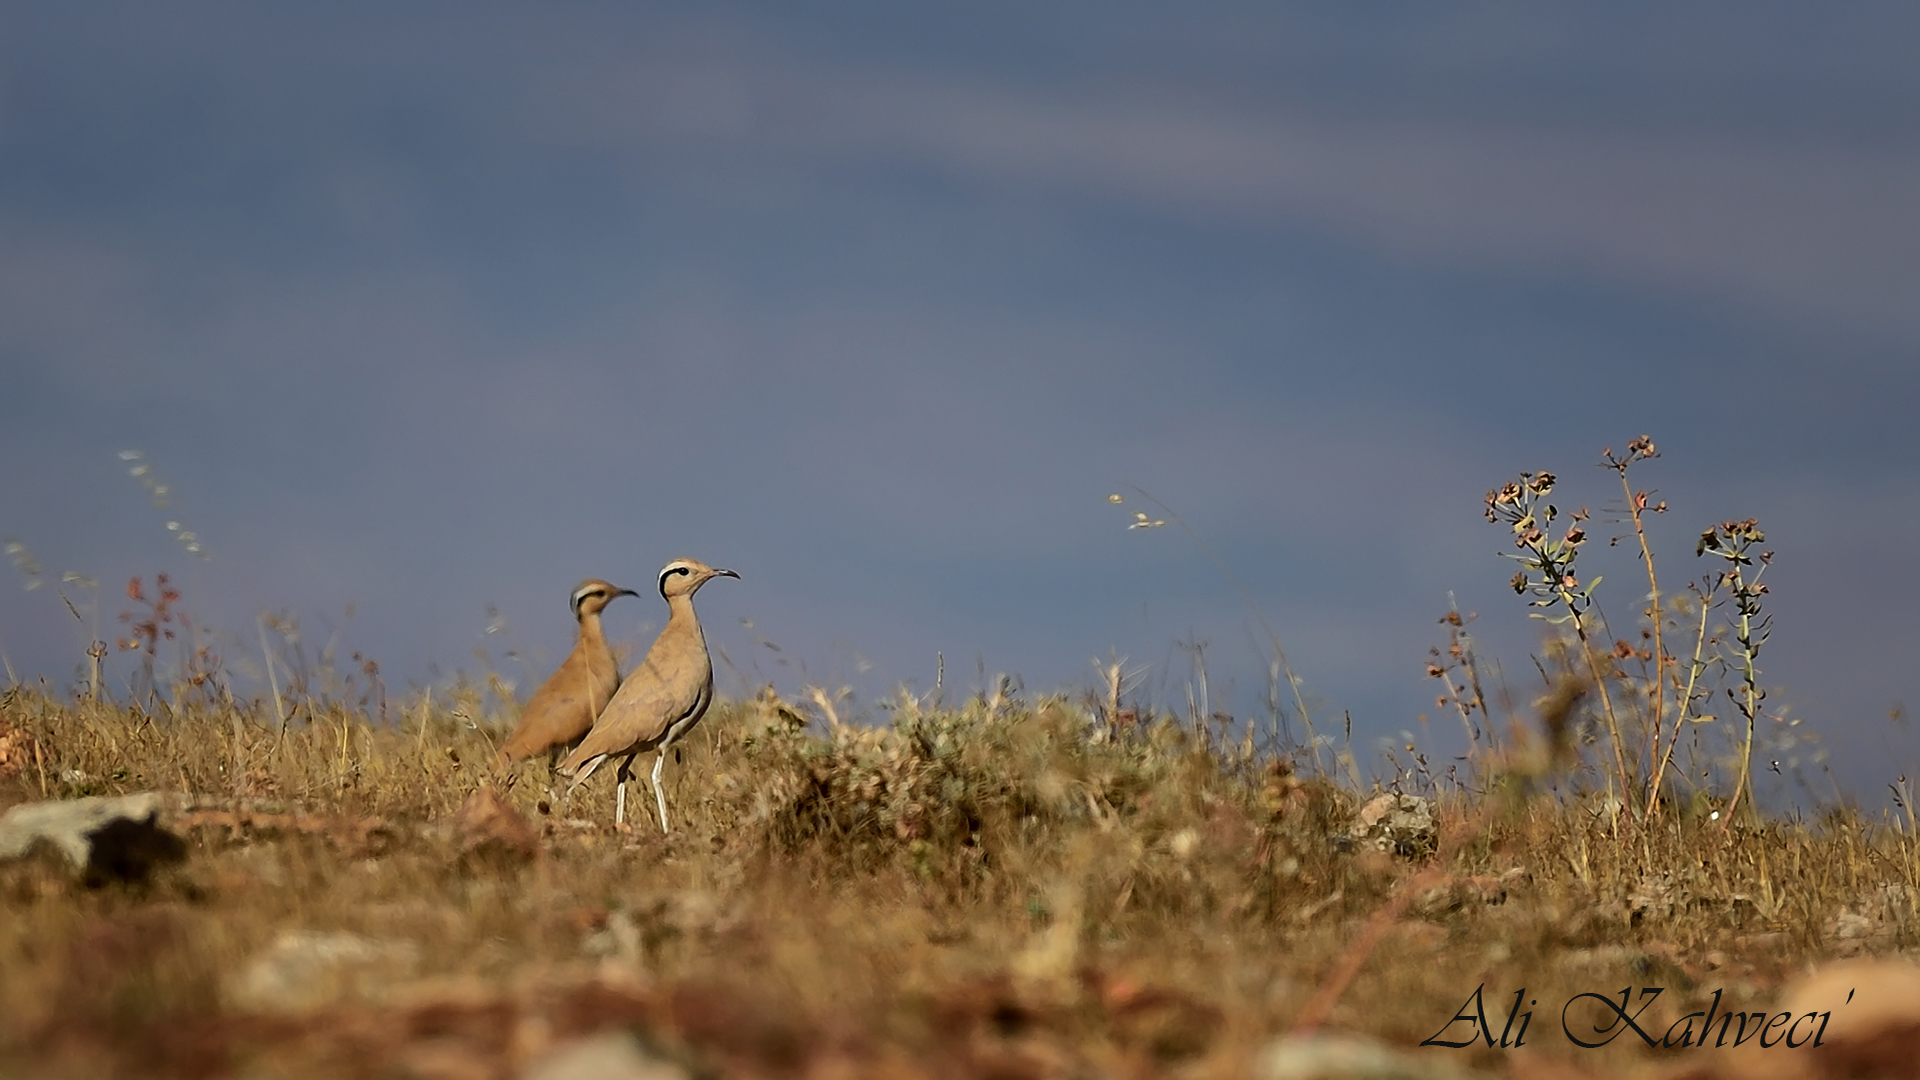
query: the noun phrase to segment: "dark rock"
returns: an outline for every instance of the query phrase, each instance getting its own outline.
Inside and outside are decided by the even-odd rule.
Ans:
[[[27,804],[13,808],[0,818],[0,860],[21,858],[43,843],[59,851],[91,887],[114,882],[143,882],[159,867],[184,860],[187,851],[185,841],[159,824],[164,800],[157,792],[115,797],[94,797]]]

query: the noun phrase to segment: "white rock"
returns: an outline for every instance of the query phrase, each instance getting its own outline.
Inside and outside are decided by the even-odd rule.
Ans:
[[[0,818],[0,860],[23,857],[42,841],[51,845],[91,877],[140,879],[159,863],[178,861],[185,856],[185,842],[158,824],[167,800],[160,794],[151,792],[132,795],[49,801],[16,806]]]
[[[632,1035],[624,1032],[610,1032],[565,1044],[531,1063],[522,1075],[522,1080],[690,1080],[690,1073],[684,1067],[650,1054]]]
[[[1473,1075],[1455,1065],[1445,1057],[1449,1050],[1400,1051],[1363,1036],[1329,1034],[1279,1037],[1260,1051],[1253,1064],[1252,1074],[1259,1080],[1462,1080]]]
[[[162,800],[156,793],[115,797],[95,797],[24,804],[13,808],[0,818],[0,859],[21,857],[42,839],[54,844],[78,867],[86,864],[91,847],[88,835],[115,820],[154,821],[161,808]]]
[[[410,942],[372,939],[354,933],[284,930],[265,950],[255,956],[229,985],[229,996],[237,1007],[258,1011],[300,1011],[329,1003],[341,997],[373,997],[388,984],[411,976],[419,964],[419,949]]]

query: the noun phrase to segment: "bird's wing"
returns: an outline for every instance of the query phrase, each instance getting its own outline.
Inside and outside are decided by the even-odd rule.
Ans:
[[[572,743],[587,733],[594,723],[596,715],[613,693],[615,674],[611,656],[595,658],[577,646],[564,663],[530,698],[517,725],[502,749],[501,756],[508,761],[530,757],[556,745]]]
[[[674,723],[698,703],[706,680],[694,657],[675,661],[670,650],[662,650],[658,642],[639,667],[628,675],[584,740],[560,767],[563,772],[571,771],[597,755],[616,755],[655,744]],[[704,648],[696,660],[705,660]]]

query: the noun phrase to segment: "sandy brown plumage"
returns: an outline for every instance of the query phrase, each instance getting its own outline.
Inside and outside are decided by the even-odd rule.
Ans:
[[[692,559],[678,559],[664,566],[659,579],[660,591],[669,606],[669,619],[643,661],[627,676],[586,737],[558,768],[561,773],[573,776],[576,788],[609,758],[620,758],[616,804],[616,824],[624,824],[625,787],[633,757],[650,749],[658,753],[652,776],[663,832],[667,831],[666,808],[660,780],[665,750],[701,720],[712,698],[712,667],[704,638],[691,599],[702,584],[716,576],[740,577],[731,570],[714,569]]]
[[[580,628],[575,648],[550,678],[530,698],[519,721],[495,759],[496,768],[574,743],[587,734],[614,694],[620,681],[616,660],[601,629],[600,614],[615,597],[638,594],[597,579],[587,579],[574,590],[571,601]]]

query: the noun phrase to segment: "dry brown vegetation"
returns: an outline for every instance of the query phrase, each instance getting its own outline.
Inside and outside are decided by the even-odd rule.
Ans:
[[[1547,797],[1515,772],[1491,794],[1440,793],[1441,852],[1398,857],[1353,844],[1347,833],[1360,793],[1296,773],[1288,759],[1218,742],[1172,718],[1123,726],[1071,702],[1000,703],[926,712],[904,697],[888,728],[827,727],[771,696],[716,708],[669,773],[676,832],[612,830],[610,784],[590,784],[569,804],[549,792],[544,761],[492,786],[480,770],[505,723],[414,704],[388,726],[337,707],[281,730],[259,708],[196,705],[162,717],[14,688],[0,702],[14,769],[0,778],[0,809],[26,800],[153,789],[192,793],[171,820],[189,839],[188,859],[144,883],[87,888],[50,857],[0,869],[0,1073],[54,1076],[508,1076],[573,1034],[622,1026],[700,1075],[1246,1075],[1259,1048],[1330,997],[1326,1026],[1410,1048],[1438,1031],[1480,984],[1497,1025],[1516,989],[1541,1002],[1524,1049],[1416,1050],[1434,1060],[1514,1075],[1614,1073],[1661,1060],[1642,1046],[1581,1050],[1559,1033],[1559,1004],[1583,992],[1667,986],[1648,1016],[1677,1017],[1720,989],[1727,1007],[1764,1008],[1782,981],[1819,958],[1913,947],[1920,853],[1912,834],[1837,812],[1816,825],[1757,821],[1730,829],[1676,812],[1637,827],[1595,797]],[[292,933],[351,935],[344,959],[276,972]],[[1351,984],[1327,992],[1346,958],[1359,961]],[[1381,933],[1364,955],[1350,948],[1370,921]]]
[[[1533,702],[1484,677],[1465,615],[1450,611],[1427,670],[1468,735],[1465,761],[1439,770],[1412,745],[1384,774],[1393,796],[1426,799],[1439,827],[1380,840],[1354,827],[1380,807],[1348,747],[1318,737],[1276,637],[1270,724],[1156,710],[1127,698],[1124,660],[1100,667],[1105,686],[1083,699],[1009,697],[1006,682],[956,709],[902,691],[877,726],[844,725],[825,691],[798,705],[773,695],[716,705],[666,772],[676,831],[660,835],[643,789],[633,830],[615,831],[608,770],[569,799],[542,761],[487,771],[516,707],[498,678],[390,701],[371,660],[307,654],[289,620],[262,620],[260,694],[237,700],[231,676],[166,579],[130,585],[122,648],[138,662],[123,705],[108,700],[99,640],[73,693],[17,685],[0,693],[0,811],[31,801],[158,790],[186,856],[139,881],[86,881],[52,852],[0,866],[0,1077],[488,1077],[527,1075],[594,1032],[626,1031],[664,1076],[792,1077],[1371,1076],[1920,1076],[1920,966],[1809,969],[1838,957],[1898,957],[1920,947],[1920,826],[1903,777],[1890,818],[1839,806],[1812,817],[1761,814],[1748,790],[1758,745],[1792,761],[1808,734],[1765,700],[1756,661],[1768,635],[1765,534],[1751,519],[1704,529],[1694,555],[1705,576],[1663,589],[1644,522],[1667,507],[1629,483],[1630,470],[1659,455],[1646,436],[1600,462],[1618,475],[1622,502],[1608,512],[1648,588],[1634,625],[1617,634],[1601,614],[1583,556],[1596,515],[1554,506],[1555,476],[1533,471],[1487,493],[1485,516],[1508,530],[1514,589],[1549,625]],[[1837,1050],[1653,1048],[1565,1004],[1664,988],[1634,1019],[1657,1039],[1698,1009],[1834,1011]],[[1265,1049],[1315,1030],[1365,1037],[1344,1073],[1282,1064]],[[1185,522],[1145,492],[1162,517],[1135,512],[1132,530]],[[1474,1000],[1486,1011],[1491,1035],[1455,1018]],[[1531,1018],[1505,1023],[1517,994]],[[1309,741],[1285,739],[1289,713]]]

